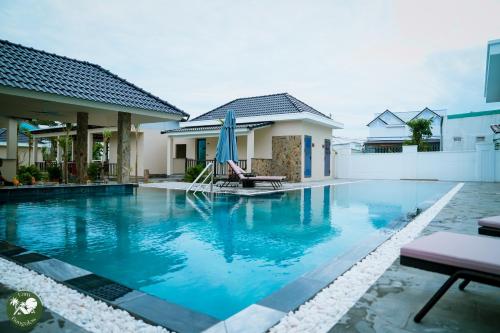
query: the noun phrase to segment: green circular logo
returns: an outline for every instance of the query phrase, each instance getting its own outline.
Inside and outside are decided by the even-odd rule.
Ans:
[[[17,327],[23,329],[31,329],[39,320],[43,312],[43,306],[39,297],[35,294],[29,291],[17,291],[10,296],[7,301],[7,315],[10,321]]]

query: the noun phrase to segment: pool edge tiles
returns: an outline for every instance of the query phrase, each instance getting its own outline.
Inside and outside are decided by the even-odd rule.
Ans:
[[[70,185],[64,184],[49,186],[41,186],[37,185],[16,187],[14,186],[0,187],[0,203],[4,203],[16,201],[29,201],[50,198],[54,195],[81,195],[98,194],[107,195],[128,194],[132,194],[134,189],[138,184],[129,183],[127,184],[84,184]]]
[[[39,273],[92,298],[106,303],[114,308],[123,310],[129,313],[134,317],[152,325],[157,325],[176,332],[185,333],[200,332],[217,324],[220,320],[207,315],[164,300],[137,290],[127,287],[115,281],[102,277],[91,272],[57,259],[51,258],[23,248],[4,240],[0,240],[0,257],[23,267]],[[109,293],[111,297],[106,297]]]

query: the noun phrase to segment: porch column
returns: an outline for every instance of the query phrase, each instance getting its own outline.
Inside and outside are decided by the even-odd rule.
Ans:
[[[247,158],[246,156],[247,162],[247,166],[246,171],[248,172],[252,172],[252,158],[254,158],[254,130],[250,130],[250,131],[247,135]]]
[[[166,172],[167,176],[171,175],[173,172],[172,167],[173,169],[173,140],[171,136],[169,135],[167,135],[167,148],[166,157],[167,159],[166,164],[167,168]]]
[[[60,140],[60,136],[57,136],[56,139],[56,159],[57,163],[61,163],[61,155]]]
[[[130,144],[131,122],[131,113],[118,112],[118,122],[117,126],[118,134],[117,161],[117,181],[120,183],[128,183],[130,180]]]
[[[77,115],[77,123],[76,146],[76,154],[75,158],[77,173],[77,179],[78,183],[82,184],[87,181],[87,165],[88,161],[87,157],[88,145],[88,113],[78,112]]]
[[[16,160],[17,158],[17,150],[18,138],[17,121],[14,119],[10,119],[9,117],[7,127],[7,146],[6,159],[11,159]]]
[[[93,137],[93,133],[88,133],[87,138],[87,158],[90,164],[93,160],[93,146],[94,142]]]
[[[38,161],[38,140],[35,136],[33,139],[33,162],[36,166],[36,164]]]

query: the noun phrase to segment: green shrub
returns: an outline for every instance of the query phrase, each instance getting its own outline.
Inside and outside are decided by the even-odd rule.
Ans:
[[[49,180],[54,181],[60,181],[62,177],[62,171],[60,167],[56,165],[55,165],[47,167],[47,171]]]
[[[87,169],[87,174],[90,180],[94,181],[98,179],[101,173],[101,168],[102,170],[101,164],[97,162],[92,162],[94,163],[90,163]]]
[[[27,185],[31,185],[32,183],[32,179],[33,177],[36,181],[40,181],[42,178],[42,174],[38,168],[34,165],[29,165],[31,166],[20,166],[18,172],[17,178],[22,184]]]
[[[192,167],[188,168],[185,174],[184,180],[187,182],[192,182],[200,175],[204,168],[205,167],[201,164],[199,164]]]

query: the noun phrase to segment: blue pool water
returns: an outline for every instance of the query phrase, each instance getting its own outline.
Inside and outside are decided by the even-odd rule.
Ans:
[[[0,238],[30,249],[62,260],[177,304],[223,319],[270,294],[307,272],[346,252],[375,233],[392,232],[395,225],[401,226],[417,208],[425,209],[452,188],[452,183],[396,181],[369,181],[307,189],[253,197],[216,196],[213,202],[177,191],[139,188],[135,195],[54,198],[48,200],[0,205]]]

